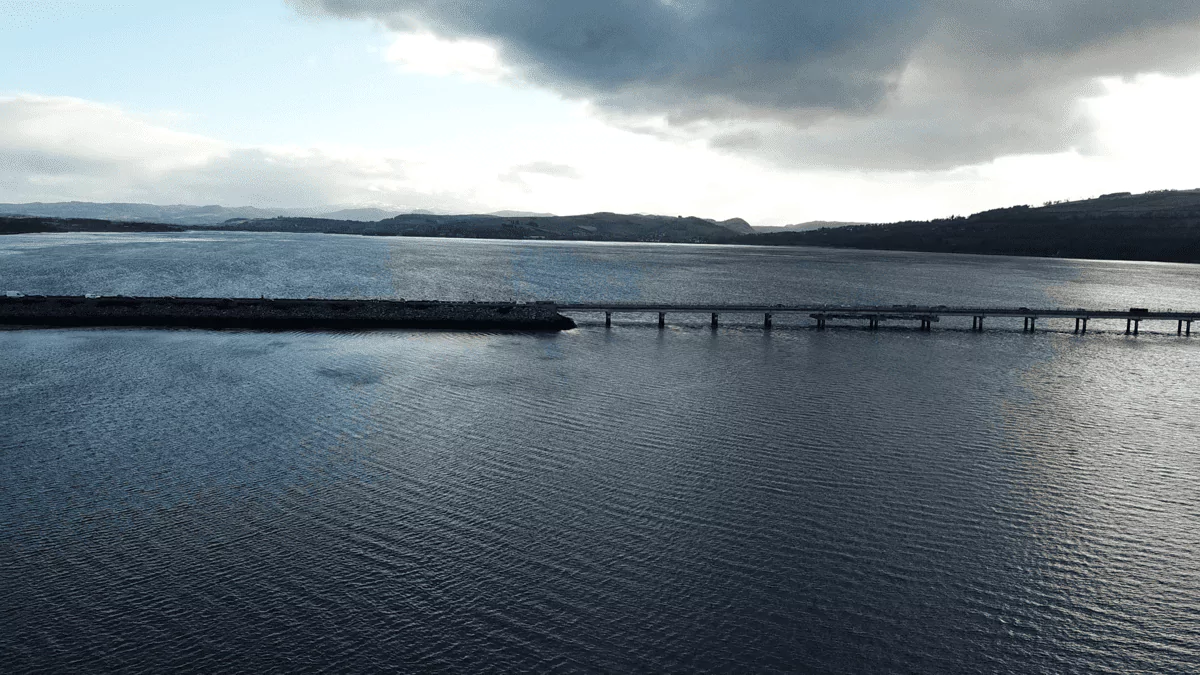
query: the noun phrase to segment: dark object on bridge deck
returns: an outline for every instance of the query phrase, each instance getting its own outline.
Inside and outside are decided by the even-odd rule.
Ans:
[[[119,297],[26,296],[22,297],[0,297],[0,325],[70,327],[147,327],[270,330],[359,330],[404,328],[474,330],[558,331],[576,327],[573,320],[558,313],[557,305],[552,302],[514,303],[325,299]]]
[[[1132,335],[1138,336],[1141,318],[1129,318],[1127,321],[1126,335],[1130,334],[1130,325],[1132,322]],[[1149,314],[1149,309],[1145,308],[1131,307],[1129,311],[1130,315],[1144,315]]]

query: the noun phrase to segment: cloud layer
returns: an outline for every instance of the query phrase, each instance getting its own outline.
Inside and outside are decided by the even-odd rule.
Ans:
[[[240,147],[207,137],[172,130],[115,107],[73,98],[24,95],[0,98],[0,201],[54,201],[79,200],[301,207],[334,204],[383,205],[399,208],[475,210],[471,185],[438,184],[435,170],[393,156],[368,154],[356,149],[316,148]],[[413,173],[433,176],[433,183]]]
[[[1183,74],[1200,68],[1200,4],[1192,0],[1038,0],[573,0],[294,0],[298,6],[339,16],[377,18],[401,33],[433,34],[448,40],[480,42],[495,49],[510,76],[593,102],[616,124],[667,136],[707,140],[716,148],[762,156],[786,166],[830,166],[895,169],[931,169],[978,163],[1009,154],[1058,152],[1073,147],[1088,147],[1091,129],[1076,105],[1081,98],[1098,93],[1097,78],[1152,72]]]
[[[941,171],[788,171],[709,150],[697,143],[667,143],[646,134],[631,134],[586,116],[567,126],[538,128],[538,137],[496,138],[496,145],[422,148],[239,145],[174,129],[157,117],[147,118],[116,107],[80,99],[26,95],[0,98],[0,202],[61,201],[69,200],[300,207],[336,204],[467,212],[509,209],[567,214],[606,211],[694,215],[718,218],[744,217],[754,224],[774,225],[811,220],[887,221],[961,214],[1007,205],[1092,196],[1107,192],[1197,187],[1200,177],[1194,158],[1200,153],[1193,112],[1200,104],[1200,75],[1186,78],[1151,76],[1103,82],[1107,94],[1082,106],[1097,129],[1098,154],[1063,153],[1046,156],[1015,156],[984,164]]]

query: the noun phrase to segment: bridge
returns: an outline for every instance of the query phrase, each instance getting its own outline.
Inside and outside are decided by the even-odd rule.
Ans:
[[[884,321],[917,322],[921,330],[928,331],[943,317],[972,317],[972,330],[983,331],[985,319],[1023,318],[1023,331],[1035,332],[1038,319],[1075,319],[1075,334],[1085,334],[1091,320],[1125,320],[1125,334],[1138,335],[1142,321],[1157,321],[1174,322],[1178,335],[1190,336],[1193,321],[1200,320],[1200,311],[1152,311],[1147,308],[1097,310],[1080,308],[1031,308],[923,306],[907,305],[873,306],[849,305],[671,304],[647,303],[557,303],[557,311],[571,313],[603,313],[606,326],[611,326],[612,314],[657,314],[659,328],[665,328],[667,314],[710,315],[712,328],[718,328],[720,315],[763,315],[763,328],[770,330],[774,316],[783,314],[806,315],[813,320],[818,331],[825,329],[829,321],[865,322],[865,327],[874,331]]]
[[[986,320],[1021,318],[1025,332],[1035,332],[1039,319],[1074,319],[1076,334],[1086,334],[1090,320],[1125,320],[1125,334],[1138,335],[1142,321],[1174,322],[1178,336],[1190,336],[1193,322],[1200,319],[1200,311],[1152,311],[1147,308],[1116,309],[967,307],[900,305],[845,305],[604,303],[414,301],[375,299],[191,298],[159,297],[29,296],[14,291],[0,295],[0,326],[122,326],[281,330],[348,330],[414,328],[477,330],[566,330],[576,325],[566,314],[603,313],[606,325],[611,327],[613,314],[657,314],[659,328],[665,328],[667,315],[709,315],[715,330],[722,315],[760,315],[763,327],[770,330],[775,315],[807,315],[821,331],[831,322],[858,322],[875,331],[885,322],[915,322],[926,332],[945,317],[972,317],[971,329],[983,332]]]

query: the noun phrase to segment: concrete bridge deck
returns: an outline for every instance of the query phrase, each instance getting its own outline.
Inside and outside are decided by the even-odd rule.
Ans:
[[[1035,331],[1038,318],[1056,318],[1075,319],[1075,333],[1086,333],[1089,320],[1126,320],[1126,333],[1137,335],[1142,321],[1175,321],[1178,334],[1190,336],[1192,322],[1200,319],[1200,311],[1156,310],[1145,308],[1114,309],[1002,307],[972,307],[897,305],[809,305],[615,303],[566,303],[556,305],[559,312],[603,312],[608,326],[614,313],[657,313],[660,328],[664,326],[666,314],[710,314],[712,326],[717,328],[720,314],[762,314],[764,328],[771,328],[773,316],[779,314],[806,314],[816,321],[817,329],[824,329],[830,320],[853,321],[866,321],[869,328],[877,329],[882,321],[918,321],[922,330],[931,330],[933,324],[945,316],[972,317],[972,330],[982,331],[985,318],[1023,318],[1025,331]]]

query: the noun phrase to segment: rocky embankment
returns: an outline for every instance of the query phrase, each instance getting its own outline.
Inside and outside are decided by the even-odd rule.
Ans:
[[[519,330],[553,331],[569,329],[576,326],[571,319],[558,313],[556,305],[550,302],[522,303],[301,299],[248,299],[146,297],[0,296],[0,325],[34,327],[124,326],[267,330],[348,330],[408,328],[471,330]]]

